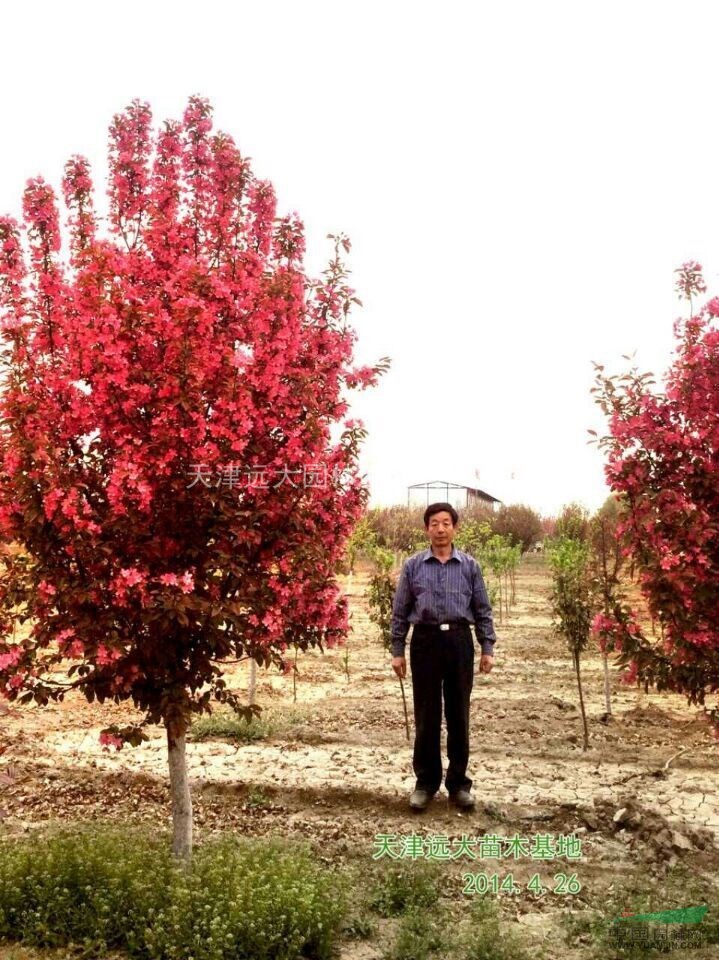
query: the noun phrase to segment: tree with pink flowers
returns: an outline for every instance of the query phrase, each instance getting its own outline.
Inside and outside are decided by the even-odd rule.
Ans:
[[[213,131],[209,102],[193,96],[181,122],[168,121],[154,132],[149,105],[135,101],[111,123],[109,141],[109,215],[104,229],[95,210],[88,161],[76,155],[66,164],[63,185],[68,227],[63,231],[54,190],[41,177],[28,181],[23,203],[24,227],[9,217],[0,218],[0,328],[3,374],[0,386],[0,532],[5,560],[0,580],[0,692],[13,701],[47,704],[76,689],[90,701],[130,701],[145,714],[140,724],[106,728],[100,737],[107,746],[141,742],[146,724],[163,724],[167,735],[173,818],[173,851],[189,857],[192,843],[192,810],[184,742],[191,716],[222,702],[247,711],[223,680],[223,662],[247,658],[287,670],[286,650],[338,644],[348,631],[347,606],[335,580],[347,540],[366,503],[367,493],[356,464],[364,427],[350,418],[342,390],[374,385],[389,362],[353,367],[354,332],[347,320],[356,298],[340,254],[349,250],[347,238],[334,236],[334,255],[320,279],[310,279],[303,270],[304,228],[297,215],[277,216],[273,185],[257,178],[229,135]]]
[[[712,298],[694,314],[693,298],[706,290],[700,265],[692,261],[678,268],[677,291],[689,301],[690,317],[675,321],[676,350],[663,390],[652,391],[652,373],[639,373],[636,367],[621,376],[606,377],[603,366],[596,364],[596,384],[592,391],[608,419],[609,433],[597,442],[606,453],[605,475],[612,490],[624,495],[625,515],[620,525],[653,623],[652,635],[642,629],[637,611],[624,601],[615,601],[611,609],[595,617],[594,631],[603,649],[616,651],[619,665],[627,667],[625,679],[685,694],[690,703],[702,705],[719,738],[719,707],[706,708],[706,698],[719,690],[719,415],[719,297]]]

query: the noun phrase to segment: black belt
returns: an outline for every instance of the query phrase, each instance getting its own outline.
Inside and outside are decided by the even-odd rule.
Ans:
[[[417,627],[437,627],[441,630],[448,630],[452,627],[469,626],[469,622],[465,620],[448,620],[450,621],[434,622],[421,621],[414,625]]]

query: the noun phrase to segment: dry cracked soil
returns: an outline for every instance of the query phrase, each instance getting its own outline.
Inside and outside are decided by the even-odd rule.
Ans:
[[[595,649],[582,659],[582,677],[589,727],[589,749],[584,750],[576,680],[567,648],[552,631],[547,567],[542,557],[525,557],[516,578],[516,602],[503,622],[494,614],[498,639],[492,673],[474,675],[470,774],[478,802],[471,814],[451,808],[443,791],[423,815],[412,814],[406,803],[414,782],[400,686],[369,616],[365,596],[370,570],[362,566],[340,582],[349,596],[352,628],[347,647],[299,654],[295,701],[292,678],[258,670],[257,702],[278,724],[266,739],[238,743],[215,738],[187,744],[197,842],[227,829],[251,837],[278,835],[309,840],[326,865],[378,864],[381,834],[396,853],[409,850],[407,838],[479,836],[577,838],[573,855],[542,859],[523,854],[511,858],[444,861],[448,896],[459,911],[468,902],[457,877],[463,872],[512,873],[521,893],[495,895],[503,919],[520,930],[527,944],[549,959],[594,957],[592,943],[566,945],[561,930],[566,915],[600,903],[626,877],[641,877],[659,886],[677,864],[714,883],[719,863],[718,747],[698,712],[677,695],[624,686],[611,665],[612,715],[605,713],[602,660]],[[97,737],[102,726],[141,719],[130,705],[91,705],[77,695],[45,708],[5,706],[0,717],[0,829],[4,835],[27,834],[60,820],[100,820],[168,826],[170,816],[165,741],[159,728],[142,746],[115,752],[102,748]],[[371,960],[382,957],[394,930],[387,920],[374,938],[342,943],[341,960]],[[228,685],[240,692],[248,690],[248,665],[228,667]],[[582,888],[576,893],[553,892],[557,873],[575,874]],[[537,872],[548,889],[541,897],[529,892],[526,885]],[[685,952],[695,958],[714,956],[717,946]],[[0,959],[37,956],[12,947]],[[412,737],[411,683],[405,683]]]

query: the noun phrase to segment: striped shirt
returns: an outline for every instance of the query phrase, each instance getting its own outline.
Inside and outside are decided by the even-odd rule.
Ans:
[[[496,637],[493,624],[492,611],[479,564],[476,559],[453,546],[449,560],[443,562],[434,555],[430,547],[407,558],[402,569],[394,598],[391,625],[392,656],[403,656],[409,625],[424,622],[440,623],[450,620],[464,620],[475,625],[476,634],[482,653],[492,655]]]

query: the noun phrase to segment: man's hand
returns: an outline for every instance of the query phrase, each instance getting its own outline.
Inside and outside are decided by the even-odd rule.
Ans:
[[[479,673],[488,673],[491,671],[493,664],[493,655],[482,654],[480,658],[479,665]]]
[[[403,679],[405,678],[407,673],[406,660],[405,656],[393,656],[391,664],[393,669],[397,676]]]

